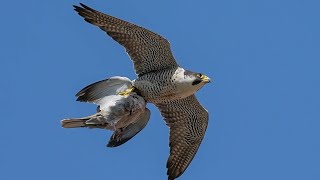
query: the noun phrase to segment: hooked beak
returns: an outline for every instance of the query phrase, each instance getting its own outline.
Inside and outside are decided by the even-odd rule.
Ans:
[[[210,78],[204,75],[203,76],[201,79],[202,81],[206,83],[210,83],[211,82]]]

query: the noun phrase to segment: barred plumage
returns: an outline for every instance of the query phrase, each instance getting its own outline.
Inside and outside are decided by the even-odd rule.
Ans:
[[[155,104],[159,109],[166,122],[170,129],[170,155],[167,163],[168,173],[168,179],[172,180],[180,176],[186,169],[192,160],[196,153],[204,136],[208,122],[208,113],[197,100],[194,93],[211,80],[205,75],[185,70],[177,64],[171,51],[169,42],[164,38],[157,34],[139,26],[133,24],[100,12],[93,9],[85,5],[79,4],[83,7],[74,6],[79,15],[83,17],[88,22],[97,26],[125,48],[133,62],[136,73],[138,77],[133,83],[134,88],[147,102]]]
[[[97,26],[104,31],[116,41],[123,46],[124,46],[127,52],[130,56],[133,61],[134,65],[137,75],[142,75],[148,72],[152,71],[156,71],[167,68],[172,67],[176,67],[177,65],[172,54],[170,49],[170,45],[168,41],[155,33],[143,28],[133,24],[108,15],[104,14],[89,7],[81,3],[82,8],[74,5],[76,11],[78,12],[80,16],[84,17],[86,21],[92,24]]]

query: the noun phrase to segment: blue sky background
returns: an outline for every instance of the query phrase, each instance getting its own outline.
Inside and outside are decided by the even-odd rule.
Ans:
[[[207,85],[197,93],[197,97],[210,113],[210,121],[205,138],[194,160],[180,179],[187,180],[201,179],[224,180],[316,180],[320,179],[320,27],[320,1],[276,0],[261,1],[247,0],[202,1],[180,0],[151,1],[147,0],[88,0],[82,2],[94,8],[145,27],[160,34],[168,39],[178,63],[187,69],[202,72],[214,79],[213,83]],[[28,179],[65,180],[70,179],[85,180],[92,179],[96,180],[117,179],[161,180],[166,179],[166,170],[165,166],[169,151],[168,146],[168,130],[158,111],[153,105],[149,105],[152,112],[151,120],[145,129],[131,141],[118,148],[111,149],[104,147],[112,132],[101,130],[77,129],[61,129],[59,120],[69,117],[79,117],[92,114],[95,110],[95,105],[77,102],[74,96],[77,91],[89,84],[116,75],[126,76],[134,80],[135,76],[132,65],[123,48],[97,28],[85,22],[73,10],[72,6],[80,1],[42,1],[38,0],[20,1],[3,1],[0,13],[1,24],[0,33],[1,87],[0,100],[1,117],[0,134],[0,179],[7,180]]]

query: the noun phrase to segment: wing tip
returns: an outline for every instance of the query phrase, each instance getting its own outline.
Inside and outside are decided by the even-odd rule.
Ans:
[[[181,176],[183,172],[179,171],[176,169],[173,170],[168,168],[167,172],[168,178],[168,180],[175,180],[173,179],[177,178]]]
[[[118,141],[114,139],[111,139],[111,137],[107,145],[106,146],[110,148],[118,147],[119,146],[125,143],[131,139],[131,138],[121,140],[123,141]]]
[[[80,6],[76,5],[73,5],[74,9],[78,14],[84,18],[84,20],[90,23],[94,24],[94,23],[92,19],[94,15],[94,13],[95,13],[97,12],[93,9],[81,3],[80,2]]]
[[[78,96],[80,97],[77,97],[76,101],[83,102],[85,101],[83,97],[82,96]]]
[[[76,5],[73,5],[75,11],[79,13],[84,10],[84,8]],[[81,6],[81,3],[80,4]]]
[[[87,98],[85,97],[86,95],[86,93],[81,90],[82,91],[80,91],[74,96],[77,98],[76,101],[82,102],[86,101]]]
[[[88,6],[84,5],[86,4],[80,3],[79,2],[80,6],[76,5],[73,5],[73,6],[76,11],[81,10],[79,11],[88,10],[93,11],[93,9]]]

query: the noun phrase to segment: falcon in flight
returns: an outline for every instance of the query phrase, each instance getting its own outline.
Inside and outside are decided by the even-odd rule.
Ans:
[[[199,103],[194,94],[197,91],[206,84],[210,82],[210,78],[203,74],[186,70],[177,64],[171,51],[169,42],[164,38],[159,35],[144,28],[100,12],[80,3],[81,6],[74,6],[75,10],[86,21],[98,27],[105,32],[112,38],[124,47],[133,62],[137,78],[132,82],[132,86],[119,94],[126,95],[135,92],[141,96],[148,103],[153,103],[159,110],[170,130],[169,147],[170,145],[170,155],[167,162],[167,174],[169,180],[173,180],[182,175],[194,157],[203,139],[208,123],[208,111]]]

